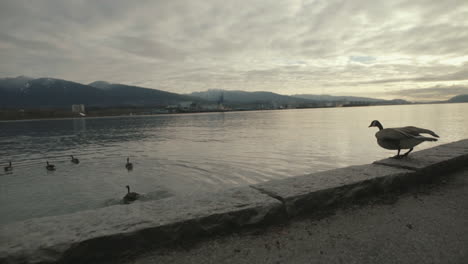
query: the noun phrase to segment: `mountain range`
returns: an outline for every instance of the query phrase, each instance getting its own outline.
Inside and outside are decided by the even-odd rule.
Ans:
[[[307,103],[313,102],[317,101],[305,98],[296,97],[277,94],[276,93],[260,91],[256,92],[250,92],[235,90],[227,90],[211,89],[206,91],[200,92],[194,92],[188,95],[211,101],[219,101],[222,96],[224,102],[238,104],[266,103],[273,102],[284,104]]]
[[[468,94],[462,94],[464,95],[459,95],[455,96],[448,100],[448,102],[456,103],[467,102],[468,102]]]
[[[138,107],[149,107],[173,105],[183,102],[192,102],[210,104],[215,104],[221,101],[225,104],[259,104],[266,103],[278,105],[313,105],[324,104],[328,102],[339,102],[348,103],[352,102],[376,104],[403,104],[408,102],[400,99],[390,100],[362,97],[301,94],[289,96],[268,92],[249,92],[243,91],[209,90],[202,92],[195,92],[188,94],[178,94],[160,90],[121,84],[114,84],[103,81],[98,81],[87,84],[83,84],[65,80],[49,78],[31,78],[22,76],[11,78],[0,78],[0,108],[67,108],[74,104],[83,104],[93,107],[123,107],[127,106]],[[447,102],[468,102],[468,95],[461,95],[453,98]]]
[[[182,101],[190,101],[199,99],[183,95],[158,90],[119,84],[112,84],[100,81],[91,83],[87,85],[59,79],[45,78],[34,79],[22,76],[14,78],[8,78],[0,79],[0,107],[13,108],[30,108],[45,107],[56,108],[68,107],[73,104],[83,104],[90,106],[108,107],[113,106],[150,106],[177,104]]]
[[[303,94],[302,94],[291,95],[294,97],[302,98],[319,101],[323,101],[330,102],[339,101],[358,102],[356,101],[363,102],[378,102],[385,101],[385,100],[373,98],[364,97],[346,96],[341,96],[323,95]]]

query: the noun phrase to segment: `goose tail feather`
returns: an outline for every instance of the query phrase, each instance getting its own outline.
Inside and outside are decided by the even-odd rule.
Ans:
[[[419,133],[428,134],[434,137],[439,138],[439,135],[438,135],[434,132],[431,130],[422,128],[414,127],[407,127],[407,129],[411,132],[421,134]]]
[[[427,137],[422,136],[418,136],[414,138],[420,139],[424,141],[438,141],[438,140],[437,138]]]
[[[430,130],[426,129],[421,129],[425,131],[420,133],[426,133],[432,136],[439,138],[439,136],[434,132]]]

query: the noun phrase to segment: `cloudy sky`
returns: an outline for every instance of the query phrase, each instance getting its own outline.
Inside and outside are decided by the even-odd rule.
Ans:
[[[468,91],[468,0],[381,0],[283,0],[238,0],[234,1],[212,0],[143,0],[139,1],[117,0],[37,0],[33,1],[13,0],[0,0],[0,78],[24,75],[34,77],[52,77],[87,83],[98,80],[136,85],[180,93],[213,89],[257,91],[261,90],[285,94],[303,93],[378,96],[382,98],[398,98],[428,100],[433,98],[442,99]]]

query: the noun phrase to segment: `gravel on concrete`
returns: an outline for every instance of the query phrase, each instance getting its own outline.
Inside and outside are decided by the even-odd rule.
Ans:
[[[174,248],[161,248],[132,258],[122,259],[120,263],[130,264],[171,263],[177,264],[188,263],[413,263],[468,263],[468,167],[459,171],[443,177],[437,182],[415,187],[405,193],[386,195],[345,208],[335,210],[321,217],[303,216],[291,220],[288,224],[243,230],[238,233],[206,239],[194,244],[180,245]]]

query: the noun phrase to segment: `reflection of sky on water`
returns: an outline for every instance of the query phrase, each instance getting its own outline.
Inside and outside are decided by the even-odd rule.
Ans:
[[[5,175],[0,171],[0,213],[4,222],[38,216],[59,214],[104,206],[117,202],[126,192],[125,185],[130,184],[134,191],[148,194],[147,199],[157,199],[184,193],[213,191],[232,186],[251,184],[263,181],[310,173],[343,166],[368,163],[395,154],[377,146],[374,136],[377,130],[368,126],[372,120],[379,119],[385,127],[413,125],[434,129],[441,137],[439,143],[445,143],[468,137],[468,104],[421,105],[314,109],[275,111],[246,112],[101,118],[0,122],[0,163],[12,160],[15,168],[12,174]],[[128,155],[136,168],[130,172],[125,171],[125,160]],[[57,166],[57,171],[48,173],[45,169],[46,159]],[[74,155],[82,161],[79,165],[72,164],[68,155]],[[433,147],[435,143],[423,143],[417,149]]]
[[[86,120],[85,118],[81,118],[79,119],[73,119],[73,130],[75,134],[77,134],[81,132],[86,132]]]

